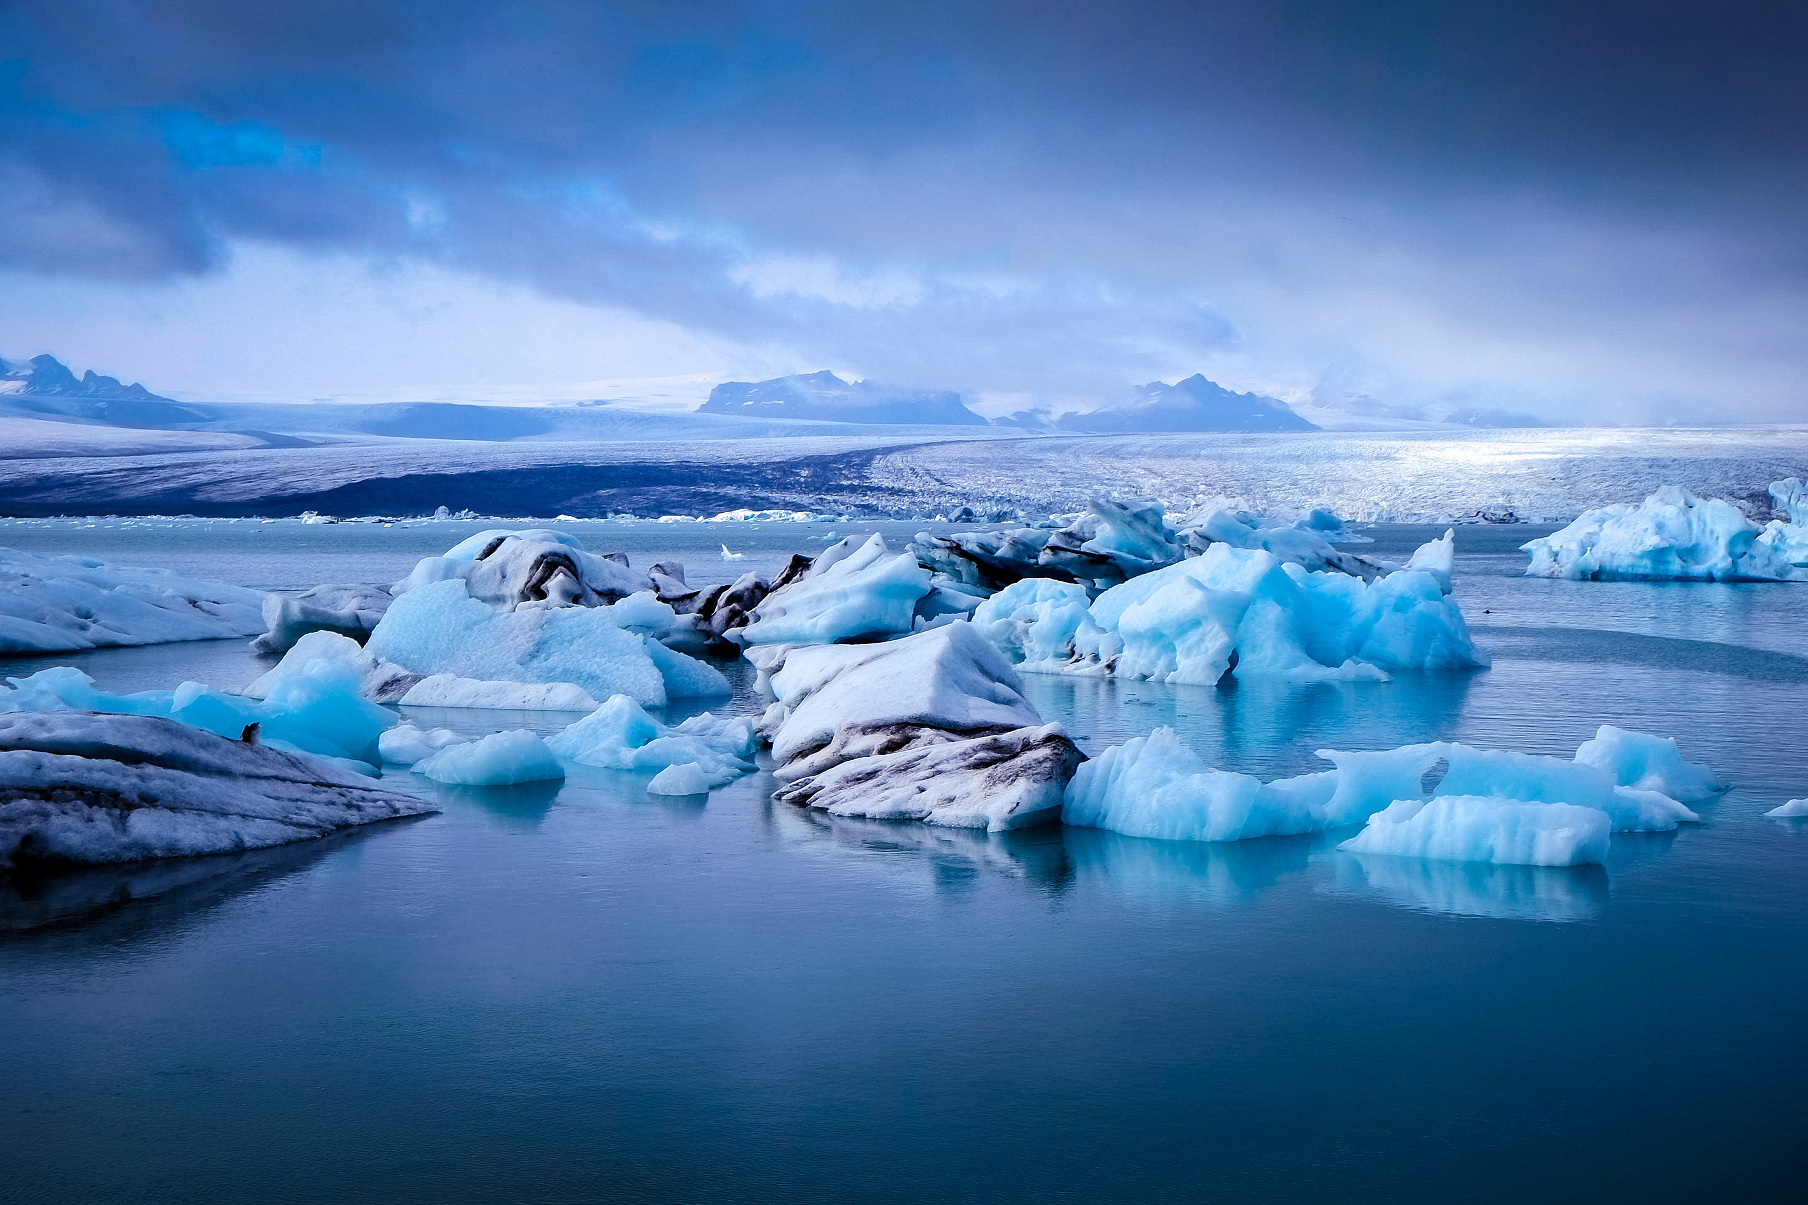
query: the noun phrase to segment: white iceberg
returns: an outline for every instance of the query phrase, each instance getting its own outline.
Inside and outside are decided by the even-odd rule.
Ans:
[[[413,588],[399,596],[367,642],[366,651],[377,657],[420,675],[444,674],[490,682],[571,683],[597,699],[624,693],[646,706],[663,706],[672,698],[731,694],[731,689],[719,671],[624,625],[643,621],[647,611],[665,604],[628,602],[625,612],[610,606],[573,606],[496,609],[470,596],[463,580],[445,580]]]
[[[1455,795],[1428,799],[1400,800],[1372,816],[1362,832],[1337,847],[1351,853],[1384,854],[1447,861],[1536,866],[1569,866],[1604,862],[1610,838],[1610,821],[1605,811],[1563,803],[1529,803],[1494,797]]]
[[[1199,555],[1112,587],[1084,608],[1082,588],[1027,578],[985,600],[974,612],[974,624],[1028,671],[1094,674],[1211,686],[1232,670],[1239,677],[1282,677],[1303,680],[1387,680],[1390,671],[1456,669],[1488,664],[1472,642],[1459,607],[1445,593],[1444,551],[1425,554],[1435,569],[1403,569],[1368,582],[1344,573],[1310,572],[1262,550],[1239,549],[1218,542]]]
[[[264,595],[262,614],[267,630],[252,643],[253,650],[262,653],[288,652],[302,636],[315,631],[326,631],[346,636],[361,642],[374,628],[393,600],[388,590],[377,586],[343,585],[319,585],[293,597],[272,593]]]
[[[264,745],[228,739],[163,717],[51,711],[0,715],[0,871],[28,862],[109,863],[259,848],[318,837],[345,827],[436,810],[422,799],[389,791],[316,758],[299,757]]]
[[[1700,498],[1680,487],[1666,485],[1635,506],[1619,504],[1586,511],[1562,530],[1521,546],[1532,556],[1527,575],[1584,580],[1622,579],[1739,581],[1744,580],[1808,581],[1808,526],[1774,520],[1760,528],[1728,501]],[[1780,481],[1771,490],[1792,517],[1798,513],[1801,488]]]
[[[781,802],[822,809],[834,815],[923,820],[933,824],[1003,830],[1055,820],[1065,786],[1083,757],[1058,725],[1042,723],[1003,656],[967,621],[956,621],[895,641],[869,645],[810,646],[776,650],[762,662],[766,685],[776,698],[760,725],[772,738]]]
[[[566,776],[557,759],[538,735],[528,730],[511,730],[492,734],[472,742],[450,745],[413,765],[414,772],[443,783],[468,786],[501,786],[562,779]]]
[[[469,537],[441,556],[422,559],[409,574],[390,588],[397,597],[423,586],[450,579],[464,580],[472,597],[493,606],[511,610],[518,606],[603,605],[655,587],[649,575],[632,571],[623,559],[588,554],[576,537],[548,529],[507,530],[494,528]]]
[[[469,740],[447,729],[424,730],[412,724],[402,723],[384,732],[377,742],[382,763],[403,766],[411,766],[449,746]]]
[[[113,565],[88,556],[47,557],[10,549],[0,549],[0,654],[60,652],[254,635],[263,631],[263,592],[184,576],[165,570]]]
[[[401,705],[481,709],[514,710],[593,711],[598,705],[587,691],[571,683],[562,682],[530,684],[486,681],[444,674],[426,676],[411,687],[399,700]]]
[[[636,701],[622,694],[610,698],[592,713],[549,739],[548,746],[556,755],[579,764],[608,769],[637,771],[695,764],[711,786],[721,786],[755,767],[751,760],[759,744],[752,720],[746,717],[719,716],[707,712],[670,727],[649,716]]]
[[[321,630],[302,635],[278,664],[248,685],[243,693],[253,698],[263,699],[280,683],[310,674],[309,666],[317,661],[336,662],[358,677],[360,692],[364,698],[380,703],[398,702],[422,677],[377,658],[354,639],[337,633]]]
[[[862,543],[852,536],[819,554],[806,574],[766,595],[752,611],[748,624],[731,632],[731,638],[742,644],[818,644],[907,633],[912,631],[918,601],[931,591],[931,577],[910,553],[891,554],[882,536],[875,534]]]
[[[1786,819],[1808,817],[1808,798],[1789,800],[1784,804],[1765,813],[1767,817]]]

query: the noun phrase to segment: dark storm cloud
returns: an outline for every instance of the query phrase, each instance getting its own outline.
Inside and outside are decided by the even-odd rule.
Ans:
[[[1761,289],[1795,306],[1803,289],[1808,26],[1802,5],[1652,3],[816,4],[373,3],[368,0],[13,0],[0,20],[0,267],[152,279],[209,270],[239,238],[440,260],[554,292],[914,379],[1004,389],[1094,388],[1267,339],[1286,369],[1321,371],[1338,356],[1413,361],[1408,335],[1386,348],[1362,346],[1346,313],[1374,291],[1459,322],[1539,339],[1590,322],[1630,360],[1689,311]],[[1272,333],[1294,310],[1324,309],[1306,342]],[[1784,338],[1759,358],[1799,371],[1802,352]],[[1705,357],[1734,354],[1698,330]]]

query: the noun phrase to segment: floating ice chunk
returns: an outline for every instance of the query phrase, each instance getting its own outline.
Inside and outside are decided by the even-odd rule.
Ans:
[[[263,630],[263,592],[185,577],[166,570],[113,565],[87,556],[46,557],[10,549],[0,549],[0,653],[56,652],[255,635]]]
[[[1791,800],[1765,813],[1766,817],[1781,818],[1797,818],[1808,817],[1808,798]]]
[[[854,536],[824,551],[812,565],[807,575],[765,596],[753,611],[751,621],[730,636],[742,644],[824,643],[911,632],[916,605],[931,588],[930,575],[910,553],[890,554],[882,536],[875,534],[859,545]]]
[[[1562,530],[1521,546],[1532,557],[1527,575],[1587,580],[1614,579],[1713,580],[1808,580],[1808,529],[1775,521],[1761,528],[1729,502],[1700,498],[1677,486],[1665,486],[1635,506],[1620,504],[1587,511]]]
[[[267,631],[253,642],[252,648],[259,653],[287,652],[305,634],[316,631],[332,632],[362,641],[376,625],[393,600],[388,590],[378,586],[342,585],[320,585],[293,597],[272,593],[265,595],[262,610]]]
[[[731,693],[726,680],[714,669],[622,626],[612,607],[551,607],[498,611],[470,597],[463,582],[446,580],[412,589],[398,598],[367,642],[368,652],[418,674],[446,674],[482,680],[527,683],[572,683],[596,698],[625,693],[647,706],[663,706],[669,698]]]
[[[1662,738],[1603,725],[1599,729],[1595,738],[1582,744],[1575,753],[1574,762],[1595,767],[1612,777],[1617,785],[1642,791],[1654,791],[1681,802],[1696,802],[1710,799],[1725,789],[1708,766],[1683,760],[1674,738]]]
[[[1339,849],[1353,853],[1386,854],[1450,861],[1539,866],[1566,866],[1604,862],[1612,828],[1607,814],[1597,809],[1562,803],[1529,803],[1494,797],[1451,795],[1430,799],[1401,799],[1371,817],[1363,832],[1339,845]]]
[[[400,700],[402,705],[513,710],[593,711],[599,704],[581,687],[565,682],[531,684],[484,681],[437,673],[424,678],[413,686]]]
[[[317,837],[345,827],[436,810],[425,801],[383,789],[318,757],[299,757],[264,745],[230,740],[163,717],[66,712],[0,715],[0,870],[26,861],[104,863],[258,848]]]
[[[1055,820],[1064,788],[1082,757],[1058,725],[1043,725],[1002,655],[966,621],[958,620],[900,640],[875,645],[794,647],[761,653],[762,676],[776,700],[760,724],[772,737],[782,787],[775,799],[844,816],[926,820],[931,823],[998,830]]]
[[[447,729],[424,730],[412,724],[403,723],[383,733],[378,743],[381,758],[384,763],[405,766],[411,766],[449,746],[465,742],[468,738],[462,737]]]
[[[55,667],[23,679],[10,679],[16,689],[0,694],[0,711],[48,711],[75,710],[168,717],[230,739],[240,739],[253,727],[260,738],[284,742],[310,754],[374,762],[376,742],[381,733],[397,721],[393,714],[360,696],[361,674],[346,663],[323,658],[295,668],[262,699],[216,691],[198,682],[186,682],[173,691],[148,691],[122,695],[96,690],[89,676],[71,667]]]
[[[885,820],[915,820],[943,826],[999,831],[1050,822],[1058,817],[1066,784],[1083,758],[1058,723],[960,739],[944,732],[920,733],[901,749],[845,759],[783,785],[773,797],[780,802],[823,810],[833,815]]]
[[[1767,491],[1774,500],[1776,507],[1784,512],[1790,525],[1808,528],[1808,486],[1801,478],[1794,477],[1772,483]]]
[[[1441,538],[1428,542],[1417,549],[1405,565],[1406,569],[1423,571],[1431,574],[1439,583],[1442,592],[1446,594],[1450,592],[1455,563],[1454,528],[1449,528]]]
[[[705,794],[714,786],[723,784],[702,768],[700,764],[692,762],[668,766],[655,775],[646,788],[652,794],[679,796]]]
[[[565,772],[540,737],[528,730],[514,730],[491,734],[473,742],[451,745],[413,765],[414,772],[444,783],[471,786],[499,786],[562,779]]]
[[[1236,841],[1254,837],[1303,833],[1324,827],[1318,806],[1331,792],[1335,775],[1321,774],[1267,785],[1252,776],[1209,769],[1198,756],[1181,744],[1172,728],[1163,728],[1110,749],[1079,767],[1067,789],[1062,818],[1068,825],[1109,829],[1127,835],[1168,840]]]
[[[759,743],[752,721],[745,717],[718,717],[706,712],[671,728],[648,715],[634,699],[620,694],[609,699],[588,716],[549,739],[548,746],[555,754],[577,763],[608,769],[629,770],[663,769],[680,764],[696,763],[717,786],[754,767],[750,760]]]
[[[314,631],[301,636],[278,664],[248,685],[243,693],[254,698],[263,699],[281,683],[308,675],[313,662],[328,661],[343,665],[359,677],[361,694],[372,702],[398,702],[421,677],[397,666],[382,661],[351,638],[334,632]]]
[[[1218,542],[1201,555],[1132,579],[1099,595],[1082,618],[1075,594],[1028,581],[1007,589],[974,614],[977,624],[1028,667],[1212,686],[1234,665],[1238,677],[1283,677],[1307,680],[1387,680],[1389,670],[1455,669],[1487,664],[1470,639],[1460,608],[1444,594],[1435,573],[1406,569],[1368,583],[1342,573],[1312,573],[1261,550],[1238,549]]]
[[[745,554],[731,551],[724,542],[721,546],[720,556],[723,561],[737,561],[745,559]]]

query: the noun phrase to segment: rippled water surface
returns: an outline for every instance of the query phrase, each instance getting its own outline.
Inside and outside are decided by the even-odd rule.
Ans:
[[[556,787],[435,789],[441,813],[287,849],[68,876],[0,888],[0,1201],[735,1201],[1799,1199],[1808,1093],[1808,827],[1761,813],[1808,790],[1808,587],[1528,581],[1515,545],[1544,528],[1463,528],[1457,594],[1494,667],[1474,673],[1402,676],[1392,684],[1184,686],[1031,677],[1030,697],[1092,751],[1168,723],[1218,767],[1271,776],[1324,768],[1314,751],[1437,739],[1567,755],[1602,722],[1671,735],[1737,785],[1678,833],[1615,837],[1608,866],[1568,870],[1478,867],[1342,854],[1321,837],[1196,846],[1057,827],[1001,836],[815,817],[769,802],[770,777],[753,775],[699,802],[647,796],[642,777],[595,771]],[[0,544],[152,563],[265,588],[393,579],[479,525],[151,524],[8,524]],[[686,561],[694,584],[772,568],[851,526],[575,524],[591,548]],[[110,688],[137,689],[195,678],[233,688],[264,667],[238,641],[5,661],[9,675],[73,661]],[[477,730],[569,723],[570,716],[438,711],[420,718]],[[1401,556],[1431,531],[1381,528],[1367,551]],[[759,707],[745,674],[733,707]]]

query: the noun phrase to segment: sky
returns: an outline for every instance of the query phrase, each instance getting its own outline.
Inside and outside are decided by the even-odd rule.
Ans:
[[[0,356],[47,353],[187,399],[699,400],[712,382],[817,370],[969,393],[987,410],[1088,405],[1142,382],[1197,373],[1303,405],[1438,413],[1479,407],[1584,423],[1808,421],[1808,3],[1517,2],[869,3],[495,3],[460,0],[0,0]]]

